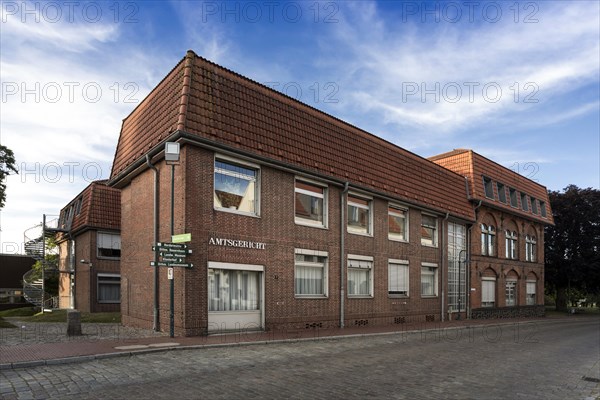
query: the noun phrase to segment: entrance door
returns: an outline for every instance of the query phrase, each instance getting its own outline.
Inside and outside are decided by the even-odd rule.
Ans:
[[[262,329],[264,325],[263,286],[263,266],[239,264],[217,263],[209,262],[208,275],[208,330],[213,333],[219,331],[250,330]]]

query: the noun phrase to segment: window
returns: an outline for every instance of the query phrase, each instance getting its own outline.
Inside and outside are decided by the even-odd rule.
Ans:
[[[525,195],[527,194],[521,193],[521,205],[523,210],[525,211],[529,211],[529,209],[527,197],[529,196]]]
[[[214,186],[214,206],[216,209],[227,210],[246,214],[259,215],[258,198],[258,181],[259,169],[241,165],[217,159],[215,159]]]
[[[529,305],[535,305],[536,303],[536,281],[527,281],[526,284],[526,304]]]
[[[97,297],[99,303],[120,303],[120,274],[109,274],[97,273]]]
[[[422,214],[421,233],[421,244],[429,246],[437,246],[437,218],[433,216]]]
[[[510,199],[510,203],[512,207],[518,207],[517,191],[513,188],[509,188]]]
[[[535,236],[527,235],[526,236],[526,261],[535,262],[537,257],[536,252],[537,251],[536,247],[536,240]]]
[[[348,211],[348,232],[363,234],[371,234],[371,207],[372,201],[367,199],[362,198],[349,195],[348,200],[347,213]]]
[[[505,294],[506,306],[515,306],[516,304],[516,287],[517,281],[515,280],[508,280],[506,281],[505,290]]]
[[[79,215],[81,212],[82,202],[83,198],[81,197],[79,197],[76,204],[75,211],[76,215]]]
[[[545,202],[541,201],[539,202],[540,206],[541,216],[545,218],[547,217],[546,206]]]
[[[348,296],[361,297],[372,296],[372,290],[373,284],[372,277],[373,257],[357,256],[348,255],[348,279],[347,283],[348,289]]]
[[[482,307],[495,307],[495,290],[496,282],[494,278],[482,278]]]
[[[466,294],[467,288],[466,281],[468,272],[467,267],[466,226],[448,221],[448,306],[454,311],[464,311],[466,306]]]
[[[310,250],[295,249],[295,296],[320,297],[327,296],[327,252],[314,251]]]
[[[487,198],[494,199],[493,186],[492,180],[490,178],[484,177],[483,176],[483,180],[485,195]]]
[[[488,226],[484,224],[481,224],[481,255],[494,256],[495,254],[495,230],[494,226]]]
[[[530,197],[532,213],[537,215],[538,213],[538,209],[537,200],[535,198],[531,197]]]
[[[437,296],[437,264],[422,263],[421,272],[421,296]]]
[[[389,239],[395,240],[406,241],[408,240],[408,210],[394,206],[390,205],[388,208],[388,235]]]
[[[389,260],[388,267],[388,295],[409,296],[409,265],[408,261],[402,260]]]
[[[208,268],[208,287],[209,311],[218,311],[259,310],[259,294],[260,286],[259,281],[260,271],[242,270],[214,269]]]
[[[501,203],[507,203],[506,192],[504,184],[498,182],[497,185],[498,196]]]
[[[70,239],[67,243],[68,251],[68,257],[67,262],[68,270],[70,271],[74,271],[75,269],[76,262],[75,257],[76,257],[75,250],[75,241]]]
[[[296,223],[326,227],[326,188],[324,187],[301,181],[296,181],[295,186],[295,219]]]
[[[507,259],[517,259],[517,235],[516,231],[514,231],[506,230],[505,234],[506,238],[505,245],[506,249],[505,255]]]
[[[97,253],[98,257],[119,258],[121,254],[121,241],[120,234],[106,233],[100,233],[100,231],[97,235],[97,245],[98,251]]]

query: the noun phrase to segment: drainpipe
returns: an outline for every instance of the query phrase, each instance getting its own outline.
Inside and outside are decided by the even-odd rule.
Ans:
[[[445,321],[445,299],[444,282],[445,284],[444,277],[444,272],[445,264],[447,267],[447,257],[444,257],[444,250],[445,242],[444,238],[447,231],[446,223],[449,217],[449,212],[447,212],[444,218],[442,223],[441,242],[440,250],[441,254],[441,314],[441,322]]]
[[[349,187],[349,182],[344,183],[344,188],[340,195],[340,328],[344,328],[345,310],[345,273],[344,275],[345,267],[345,208],[345,195],[347,194]]]
[[[155,246],[158,241],[158,235],[159,227],[158,216],[159,210],[158,206],[159,190],[159,175],[158,170],[155,166],[151,164],[150,157],[147,153],[146,156],[146,162],[148,167],[154,171],[154,194],[153,199],[154,213],[153,243]],[[154,251],[154,299],[153,322],[153,331],[159,331],[159,299],[158,295],[159,291],[159,279],[158,256],[158,252]]]

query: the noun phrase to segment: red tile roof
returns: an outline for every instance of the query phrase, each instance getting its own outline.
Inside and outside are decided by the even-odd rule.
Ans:
[[[68,212],[72,206],[75,214],[76,213],[77,203],[81,198],[81,205],[79,214],[74,215],[71,225],[71,233],[74,234],[88,228],[97,229],[120,230],[121,207],[120,206],[120,190],[115,188],[109,187],[106,180],[92,182],[66,206],[61,210],[59,222],[65,221]]]
[[[547,224],[554,224],[547,189],[543,186],[515,172],[492,161],[469,149],[456,149],[450,152],[431,157],[429,159],[468,178],[470,195],[475,200],[481,200],[495,207]],[[520,196],[518,196],[518,208],[511,207],[509,197],[506,205],[498,200],[497,187],[494,187],[494,199],[486,198],[483,181],[484,176],[491,179],[494,183],[498,182],[536,199],[545,202],[546,212],[546,217],[533,214],[529,205],[529,211],[522,210]]]
[[[124,121],[115,155],[110,182],[117,182],[126,169],[177,130],[261,156],[275,162],[290,164],[299,168],[381,192],[395,198],[470,220],[474,219],[473,207],[466,197],[464,177],[371,134],[213,63],[190,51]]]

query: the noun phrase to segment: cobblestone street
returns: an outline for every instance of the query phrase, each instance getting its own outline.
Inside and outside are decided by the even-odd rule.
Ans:
[[[289,343],[181,350],[71,364],[1,370],[0,395],[3,399],[57,398],[62,399],[123,399],[170,398],[191,399],[280,398],[303,399],[310,398],[476,399],[600,399],[600,321],[596,318],[558,320],[467,328]]]

